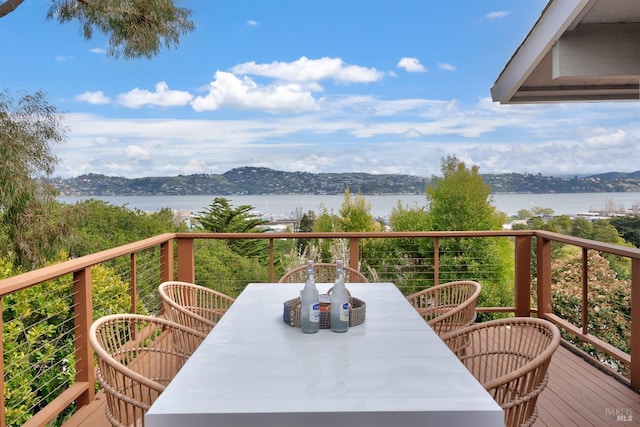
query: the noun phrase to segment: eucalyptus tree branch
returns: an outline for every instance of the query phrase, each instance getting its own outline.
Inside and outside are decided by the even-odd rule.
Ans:
[[[23,3],[24,0],[7,0],[1,3],[0,4],[0,18],[1,18],[14,11],[19,5]]]

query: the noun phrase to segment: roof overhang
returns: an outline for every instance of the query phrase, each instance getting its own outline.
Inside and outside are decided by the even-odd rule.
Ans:
[[[504,104],[573,101],[640,100],[640,0],[550,0],[535,24],[504,68],[491,89],[492,100]]]

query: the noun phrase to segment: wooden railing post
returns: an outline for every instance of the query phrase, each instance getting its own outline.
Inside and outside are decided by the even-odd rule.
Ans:
[[[94,358],[94,353],[89,342],[89,331],[93,318],[92,293],[92,282],[91,267],[87,267],[73,273],[74,300],[74,339],[76,363],[76,382],[83,382],[87,383],[87,389],[75,399],[79,407],[91,403],[95,398],[94,385],[95,381]]]
[[[178,267],[177,280],[192,283],[195,283],[195,268],[194,245],[194,238],[177,238],[177,251]]]
[[[531,313],[531,236],[515,236],[515,243],[515,315],[522,317],[530,317]]]
[[[640,259],[633,257],[631,267],[631,314],[630,318],[631,326],[630,349],[630,370],[630,381],[632,386],[636,389],[640,389],[640,320],[638,320],[640,309]]]
[[[537,269],[537,313],[539,318],[544,318],[546,314],[552,314],[551,281],[551,270],[552,248],[552,243],[550,240],[538,235],[536,239],[537,255],[536,261]]]
[[[173,280],[174,273],[173,246],[173,240],[168,240],[160,245],[160,278],[161,282],[164,282]]]

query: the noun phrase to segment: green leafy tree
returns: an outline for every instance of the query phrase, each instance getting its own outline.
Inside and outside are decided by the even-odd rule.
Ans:
[[[526,220],[527,219],[533,216],[533,214],[531,210],[525,209],[520,209],[519,211],[518,209],[517,215],[518,219]]]
[[[167,232],[180,231],[187,231],[186,225],[175,223],[173,212],[168,208],[149,213],[136,209],[129,209],[126,205],[120,206],[112,205],[104,201],[93,199],[87,199],[71,205],[60,205],[58,208],[66,219],[69,231],[67,238],[67,249],[70,254],[75,257],[81,256],[130,243]]]
[[[357,231],[381,231],[381,225],[375,221],[371,211],[371,205],[360,192],[353,196],[347,187],[344,193],[344,199],[338,214],[328,210],[321,204],[320,209],[320,213],[315,219],[313,225],[313,231],[322,232],[344,231],[348,232]],[[322,241],[314,241],[311,250],[307,251],[307,257],[313,259],[323,262],[332,262],[336,259],[348,259],[349,255],[348,246],[345,239],[330,239]],[[360,242],[360,250],[366,252],[367,245],[373,244],[372,241],[363,241]]]
[[[594,235],[593,224],[585,218],[577,218],[572,221],[571,232],[569,233],[573,236],[588,239],[592,239],[593,241]]]
[[[254,207],[250,205],[241,205],[237,207],[233,207],[229,200],[225,198],[214,198],[211,204],[203,211],[199,212],[197,219],[204,230],[216,233],[230,233],[265,232],[264,225],[268,224],[268,221],[257,216],[254,212]],[[231,250],[240,255],[248,257],[254,257],[259,259],[262,265],[267,265],[269,261],[268,256],[268,242],[263,239],[253,240],[245,239],[233,240],[228,240],[228,245]]]
[[[63,223],[48,215],[56,193],[52,186],[45,181],[53,172],[58,159],[51,151],[51,145],[66,141],[66,130],[61,124],[61,117],[55,108],[46,101],[44,93],[40,92],[30,95],[25,95],[15,101],[8,92],[0,93],[0,224],[11,246],[10,253],[14,256],[17,263],[30,268],[43,265],[47,256],[55,252],[52,248],[63,237],[65,228]]]
[[[312,210],[302,215],[298,229],[300,233],[309,232],[313,230],[313,225],[315,218],[315,214]],[[296,257],[299,258],[304,257],[308,243],[308,239],[300,238],[296,240],[295,246],[296,250]]]
[[[36,412],[41,409],[73,381],[75,374],[74,333],[73,283],[70,277],[65,276],[36,286],[3,297],[3,327],[5,399],[7,426],[21,426]],[[131,302],[128,291],[129,287],[111,268],[98,265],[92,268],[94,307],[94,318],[114,313],[129,311]],[[25,271],[16,267],[6,258],[0,258],[0,280]],[[55,263],[67,260],[66,254],[60,254]],[[61,418],[48,425],[61,425]],[[141,306],[138,312],[145,313]]]
[[[322,240],[315,239],[309,243],[304,258],[314,259],[318,262],[331,262],[337,257],[335,245],[336,241],[335,239]],[[326,232],[341,231],[342,223],[339,215],[335,214],[333,210],[328,210],[321,202],[319,209],[319,214],[315,217],[312,228],[314,232]],[[295,266],[300,265],[300,260],[293,260]],[[340,253],[344,253],[343,249]]]
[[[490,186],[484,183],[477,166],[469,168],[455,157],[448,157],[442,160],[442,177],[434,177],[426,189],[430,220],[433,230],[451,231],[474,230],[500,230],[505,220],[505,215],[497,210],[490,202]],[[478,303],[498,306],[513,304],[513,288],[514,272],[513,259],[508,255],[513,252],[509,240],[498,238],[451,238],[441,240],[439,249],[440,253],[440,265],[439,269],[441,282],[464,279],[476,280],[483,285],[483,292]]]
[[[247,284],[253,282],[269,282],[269,267],[260,263],[258,259],[243,256],[231,250],[224,241],[216,240],[200,240],[195,241],[195,279],[197,284],[219,291],[233,297],[237,297]]]
[[[484,230],[501,229],[505,219],[504,214],[499,213],[489,200],[491,187],[484,183],[476,165],[468,169],[464,162],[458,161],[456,157],[448,157],[443,160],[441,165],[442,177],[433,177],[426,189],[427,202],[432,220],[432,226],[434,230]]]
[[[164,47],[178,46],[181,36],[192,31],[196,27],[190,19],[192,12],[188,9],[176,7],[177,0],[52,0],[46,19],[56,19],[61,23],[76,21],[80,24],[81,32],[85,39],[90,40],[96,30],[109,37],[108,55],[115,57],[123,56],[125,58],[153,57]],[[7,0],[0,3],[0,18],[14,11],[25,0]]]
[[[394,239],[383,239],[380,247],[376,247],[377,253],[368,253],[362,256],[368,265],[372,264],[377,261],[378,265],[374,268],[380,280],[388,280],[397,283],[405,293],[411,293],[429,286],[433,285],[433,243],[428,239],[396,238]],[[400,202],[393,208],[389,219],[389,225],[393,231],[426,231],[431,230],[431,219],[426,208],[422,206],[405,206]]]
[[[589,274],[589,285],[587,305],[589,333],[600,338],[624,352],[630,352],[629,341],[631,323],[631,302],[629,280],[622,280],[616,272],[612,270],[610,262],[596,251],[588,251],[587,262]],[[582,298],[583,288],[582,265],[583,261],[582,254],[578,252],[574,255],[552,261],[552,285],[553,307],[554,313],[574,325],[580,325],[582,321]],[[628,375],[628,368],[596,348],[588,345],[567,333],[565,338],[608,365]]]
[[[572,226],[573,226],[571,218],[567,215],[562,215],[555,217],[547,222],[546,230],[563,234],[571,234]]]
[[[343,202],[339,211],[341,218],[341,229],[344,231],[361,231],[365,232],[372,231],[379,231],[381,227],[375,220],[371,212],[371,203],[366,201],[365,197],[359,192],[353,196],[347,188],[344,193],[344,197]]]
[[[629,242],[639,249],[640,247],[640,215],[628,215],[626,216],[615,216],[610,219],[610,224],[616,228],[619,234],[625,241]]]
[[[539,207],[535,207],[530,210],[532,211],[534,215],[539,216],[551,216],[554,214],[554,210],[550,208]]]

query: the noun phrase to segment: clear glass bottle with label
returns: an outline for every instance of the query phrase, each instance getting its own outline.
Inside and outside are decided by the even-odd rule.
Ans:
[[[334,332],[347,332],[349,327],[349,312],[350,306],[349,301],[349,297],[344,280],[344,269],[342,260],[336,260],[336,280],[331,292],[331,330]]]
[[[307,261],[307,274],[305,284],[300,296],[301,300],[301,328],[304,333],[316,333],[319,331],[320,321],[320,311],[319,292],[316,286],[314,269],[312,260]]]

